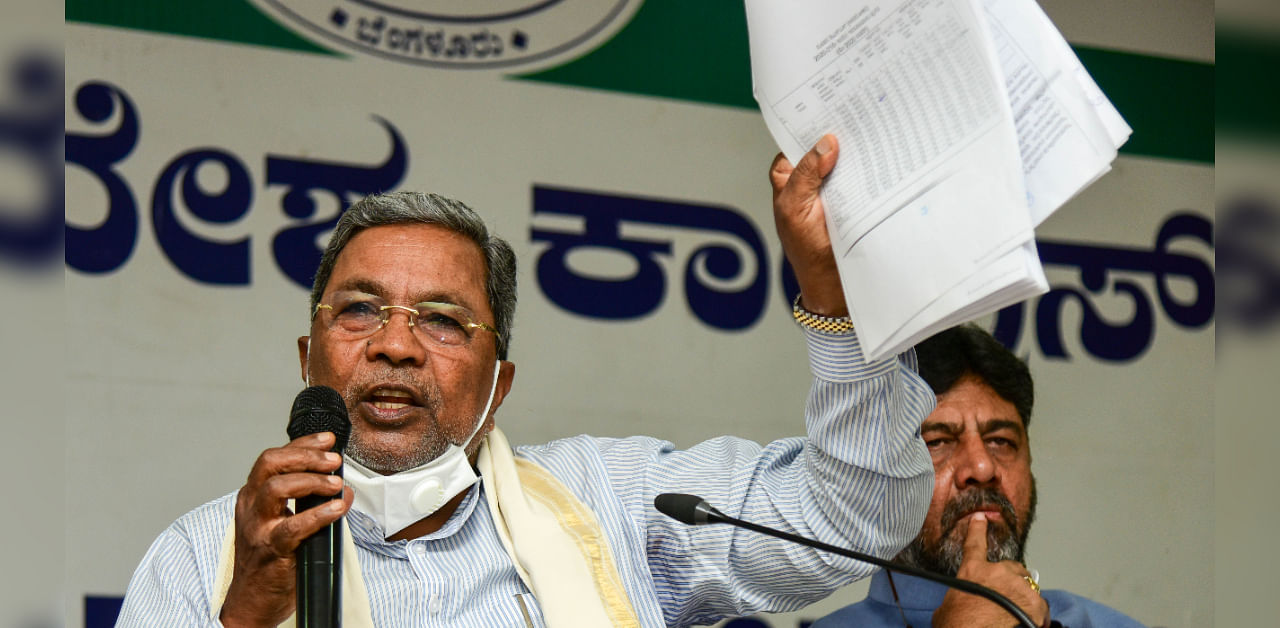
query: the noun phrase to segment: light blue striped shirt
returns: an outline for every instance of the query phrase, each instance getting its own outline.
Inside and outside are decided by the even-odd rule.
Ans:
[[[732,437],[716,438],[678,452],[670,442],[646,437],[608,439],[579,436],[537,446],[518,447],[516,453],[548,469],[595,513],[613,551],[627,593],[643,626],[710,624],[724,617],[797,609],[874,570],[867,565],[728,526],[687,527],[655,511],[652,498],[662,492],[696,493],[728,515],[888,558],[915,537],[927,510],[933,485],[931,460],[917,430],[934,405],[934,394],[914,372],[914,354],[864,365],[855,336],[805,331],[815,381],[805,407],[807,438],[786,438],[764,446]],[[382,530],[369,518],[354,510],[348,517],[376,625],[388,628],[427,626],[525,626],[521,605],[527,608],[535,626],[544,626],[537,600],[520,581],[482,503],[484,486],[476,485],[440,531],[412,541],[384,542]],[[234,512],[234,492],[191,511],[165,530],[145,555],[128,588],[118,626],[218,626],[210,606],[220,543]]]

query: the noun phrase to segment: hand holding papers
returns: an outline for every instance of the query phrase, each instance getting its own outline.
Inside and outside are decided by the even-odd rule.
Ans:
[[[826,219],[850,315],[857,326],[868,360],[898,352],[936,331],[1048,290],[1034,247],[1032,227],[1106,170],[1129,131],[1033,0],[886,0],[809,2],[802,5],[764,0],[746,1],[755,92],[768,127],[789,160],[795,162],[826,132],[840,139],[840,158],[821,190]]]

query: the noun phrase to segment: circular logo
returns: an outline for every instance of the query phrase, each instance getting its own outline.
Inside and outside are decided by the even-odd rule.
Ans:
[[[491,0],[483,2],[460,0],[253,0],[262,9],[296,31],[326,47],[334,47],[406,63],[453,69],[531,69],[565,62],[591,49],[618,31],[634,13],[641,0]]]

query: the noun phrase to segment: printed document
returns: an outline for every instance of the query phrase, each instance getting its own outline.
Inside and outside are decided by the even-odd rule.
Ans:
[[[824,184],[822,199],[848,305],[868,360],[899,352],[938,331],[1048,290],[1034,246],[1034,226],[1106,171],[1130,131],[1034,0],[826,0],[797,3],[774,0],[746,0],[755,97],[770,131],[786,156],[795,164],[825,133],[835,133],[841,146],[837,165]]]

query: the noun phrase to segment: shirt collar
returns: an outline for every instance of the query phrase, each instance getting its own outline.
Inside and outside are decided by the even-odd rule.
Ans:
[[[947,586],[934,582],[900,573],[893,573],[893,580],[903,609],[912,610],[933,610],[940,606],[947,591]],[[896,606],[888,575],[881,569],[872,578],[869,590],[869,597],[884,604]]]

